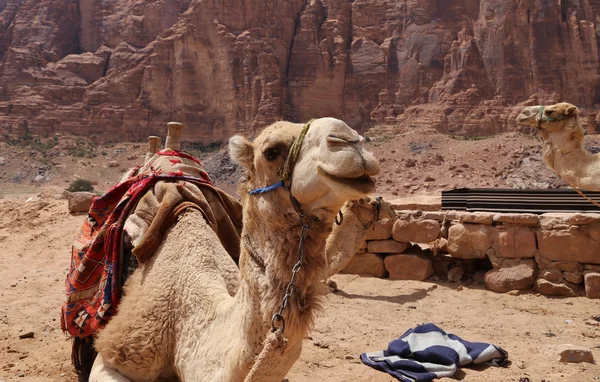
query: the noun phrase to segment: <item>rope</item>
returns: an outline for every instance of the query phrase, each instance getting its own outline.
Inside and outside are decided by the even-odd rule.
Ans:
[[[315,119],[311,119],[308,123],[305,124],[298,137],[294,142],[291,147],[290,152],[284,164],[281,176],[281,180],[284,182],[290,182],[293,169],[299,156],[303,141],[309,129],[311,124]]]
[[[269,331],[263,343],[263,347],[260,353],[256,356],[254,364],[244,380],[244,382],[281,382],[281,377],[279,367],[281,365],[281,361],[287,346],[287,340],[283,338],[280,332],[275,332]]]
[[[600,204],[589,197],[583,193],[580,189],[564,179],[565,178],[560,177],[560,173],[559,175],[558,172],[555,171],[556,174],[562,179],[566,182],[580,195],[594,205],[598,207],[600,207]]]
[[[260,188],[249,191],[249,194],[252,195],[262,194],[276,189],[284,186],[284,182],[280,180],[280,182],[274,184],[270,186]]]

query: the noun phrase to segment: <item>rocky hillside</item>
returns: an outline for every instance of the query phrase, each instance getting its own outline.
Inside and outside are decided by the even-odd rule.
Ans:
[[[188,124],[187,138],[208,141],[219,140],[240,131],[250,134],[258,127],[276,119],[304,120],[325,115],[339,117],[358,128],[385,124],[407,128],[427,127],[454,134],[482,135],[515,129],[516,105],[567,100],[587,111],[586,122],[590,130],[596,130],[596,106],[600,97],[598,38],[600,14],[600,0],[248,0],[0,0],[0,135],[48,134],[56,131],[97,136],[99,140],[138,139],[163,131],[166,120],[177,120]]]

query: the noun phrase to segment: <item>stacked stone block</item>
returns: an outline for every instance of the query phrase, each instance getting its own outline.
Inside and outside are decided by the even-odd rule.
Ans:
[[[532,289],[547,295],[573,296],[582,295],[592,298],[600,298],[600,214],[583,213],[571,214],[528,214],[445,211],[397,211],[396,219],[381,219],[365,234],[363,247],[343,272],[400,280],[421,280],[447,278],[450,282],[468,278],[474,281],[482,280],[488,289],[498,292]]]

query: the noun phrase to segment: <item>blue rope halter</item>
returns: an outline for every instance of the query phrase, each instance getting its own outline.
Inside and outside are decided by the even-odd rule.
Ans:
[[[274,184],[266,187],[259,188],[249,191],[249,195],[254,195],[266,193],[274,190],[280,187],[284,187],[284,183],[285,182],[281,181],[279,182]]]

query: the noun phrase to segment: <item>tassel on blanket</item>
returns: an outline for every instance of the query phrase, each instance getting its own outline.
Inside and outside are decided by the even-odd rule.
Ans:
[[[78,376],[79,382],[84,382],[88,381],[92,366],[96,357],[97,353],[94,348],[94,341],[92,336],[84,338],[73,337],[73,339],[71,356],[73,365]]]

